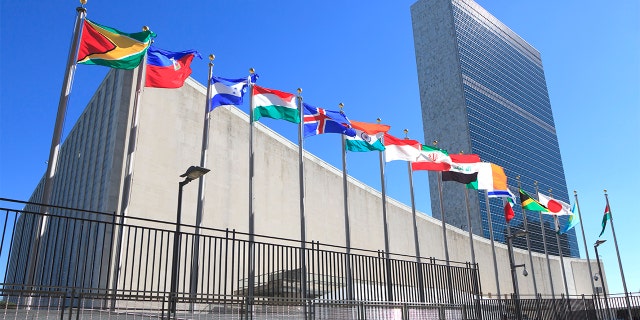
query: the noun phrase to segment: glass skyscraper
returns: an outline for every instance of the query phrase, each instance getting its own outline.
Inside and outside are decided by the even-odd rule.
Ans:
[[[437,146],[453,153],[477,153],[483,161],[494,163],[503,167],[508,177],[511,190],[517,195],[519,186],[536,199],[536,191],[570,203],[559,146],[540,53],[533,47],[472,0],[420,0],[411,7],[417,67],[420,90],[425,141],[438,141]],[[441,207],[436,173],[429,173],[432,213],[440,219],[443,211],[447,223],[466,229],[468,224],[464,185],[454,182],[442,182],[443,202]],[[489,211],[491,216],[494,238],[500,242],[506,243],[506,225],[502,199],[490,199],[487,207],[485,192],[469,190],[468,195],[474,233],[489,238]],[[526,211],[532,251],[543,252],[543,226],[548,253],[559,255],[553,216]],[[579,252],[575,232],[574,228],[560,238],[563,256],[579,257]],[[524,229],[523,213],[518,202],[514,208],[516,215],[511,222],[511,228]],[[526,248],[526,240],[519,238],[514,240],[514,246]],[[561,217],[559,223],[562,228],[566,222],[566,217]]]

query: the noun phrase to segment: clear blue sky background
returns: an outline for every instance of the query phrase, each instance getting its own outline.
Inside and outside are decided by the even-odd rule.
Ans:
[[[381,1],[173,1],[88,1],[88,17],[96,22],[128,32],[138,31],[146,24],[157,34],[156,46],[170,50],[197,49],[206,59],[194,61],[192,76],[201,83],[206,83],[208,53],[216,54],[214,73],[226,77],[244,77],[251,66],[260,74],[259,85],[290,92],[302,87],[306,102],[333,110],[342,101],[350,119],[372,122],[378,117],[391,126],[391,134],[402,137],[404,128],[409,129],[409,137],[424,141],[410,13],[411,0]],[[608,189],[628,290],[640,292],[640,255],[637,250],[639,217],[636,184],[639,179],[640,116],[640,1],[624,0],[608,3],[593,0],[541,1],[515,1],[477,0],[480,4],[541,52],[569,190],[578,190],[588,245],[592,259],[605,203],[603,189]],[[27,200],[45,170],[78,1],[2,1],[0,11],[0,197]],[[65,133],[68,132],[108,70],[104,67],[80,65],[77,70],[66,118]],[[379,190],[378,158],[375,154],[349,154],[349,174]],[[305,148],[340,169],[340,140],[336,134],[307,138]],[[397,161],[387,164],[388,196],[409,204],[409,195],[406,164]],[[599,250],[606,267],[610,292],[623,292],[612,235],[609,228],[601,238],[608,240]],[[426,173],[415,173],[415,188],[418,210],[430,215]],[[286,123],[265,119],[264,123],[292,141],[297,141],[296,127]],[[584,258],[582,239],[578,231],[578,241]],[[165,178],[177,180],[177,174]]]

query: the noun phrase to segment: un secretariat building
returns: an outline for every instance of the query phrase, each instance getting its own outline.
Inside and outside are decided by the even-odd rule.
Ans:
[[[540,192],[548,194],[550,189],[554,198],[570,203],[540,52],[472,0],[420,0],[411,7],[425,141],[439,140],[439,146],[452,152],[476,153],[484,160],[504,167],[511,189],[517,196],[519,176],[522,189],[532,196],[536,194],[536,182]],[[491,219],[495,240],[506,243],[506,226],[501,199],[491,199],[488,207],[484,193],[470,192],[472,226],[475,233],[489,238],[489,214]],[[559,252],[555,235],[555,226],[552,215],[543,215],[542,222],[537,212],[526,211],[532,251],[545,252],[541,224],[544,230],[548,253],[558,256]],[[459,227],[467,225],[464,191],[459,184],[444,182],[443,187],[446,222]],[[575,229],[573,229],[560,237],[562,256],[579,257]],[[432,210],[435,217],[440,217],[440,204],[436,174],[429,174]],[[524,230],[522,210],[515,205],[516,216],[511,222],[512,227]],[[514,245],[526,249],[526,241],[514,241]],[[567,221],[563,216],[559,224],[564,225]]]

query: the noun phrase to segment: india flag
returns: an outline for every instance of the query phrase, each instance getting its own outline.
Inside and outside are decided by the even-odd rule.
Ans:
[[[384,133],[390,129],[389,125],[366,123],[352,120],[351,123],[352,128],[356,131],[356,135],[353,137],[345,136],[346,141],[345,148],[346,150],[355,152],[384,151],[385,149],[381,139]]]
[[[267,117],[275,119],[280,119],[295,123],[300,123],[300,114],[295,101],[295,95],[293,94],[254,85],[252,92],[252,101],[253,117],[255,121],[259,120],[262,117]]]

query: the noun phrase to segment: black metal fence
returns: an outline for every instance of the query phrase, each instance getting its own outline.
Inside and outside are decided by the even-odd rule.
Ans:
[[[43,215],[36,204],[0,198],[1,201],[27,205],[23,210],[0,208],[1,239],[0,259],[5,265],[1,290],[5,318],[41,315],[54,318],[102,314],[115,319],[128,313],[160,318],[187,316],[196,319],[498,319],[516,319],[517,310],[530,319],[606,319],[607,310],[612,315],[627,305],[621,298],[611,298],[609,308],[604,308],[603,300],[585,296],[572,299],[482,299],[478,265],[426,258],[416,261],[416,257],[392,254],[389,260],[384,252],[341,247],[312,241],[303,246],[296,240],[242,233],[234,230],[205,228],[183,225],[178,233],[174,223],[63,207],[52,207]],[[633,296],[634,305],[640,305],[639,296]],[[174,244],[178,244],[178,255],[174,255]]]

